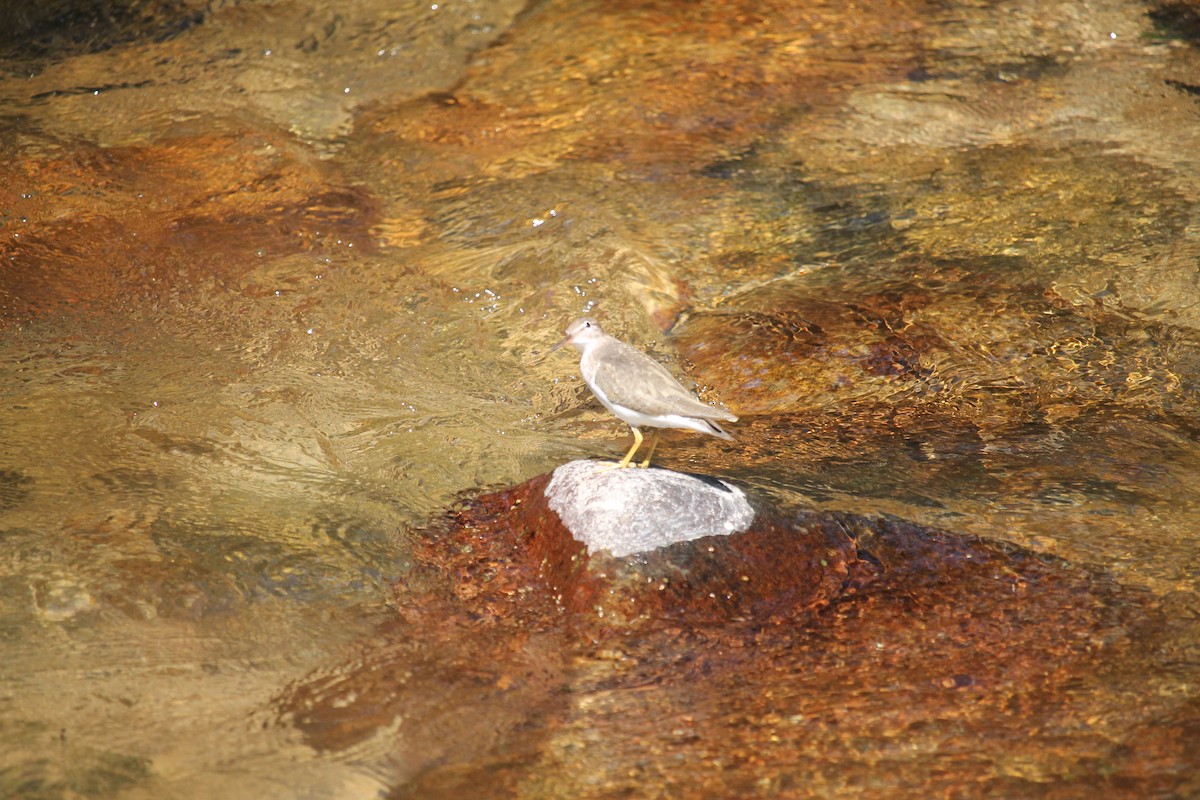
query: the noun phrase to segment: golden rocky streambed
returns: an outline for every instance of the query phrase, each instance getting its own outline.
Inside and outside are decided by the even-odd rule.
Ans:
[[[1185,797],[1199,795],[1200,530],[1200,10],[1193,0],[967,3],[879,0],[864,3],[301,0],[49,1],[0,9],[0,797],[115,798],[487,796]],[[585,312],[740,414],[733,444],[676,431],[665,436],[655,463],[742,486],[760,512],[757,534],[710,552],[695,542],[640,560],[582,559],[537,501],[539,481],[564,462],[623,453],[628,431],[593,402],[568,356],[543,352]],[[654,589],[664,569],[702,577]],[[617,617],[590,613],[611,589]]]

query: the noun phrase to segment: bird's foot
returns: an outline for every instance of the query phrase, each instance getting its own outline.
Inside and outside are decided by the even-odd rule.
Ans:
[[[597,474],[607,472],[616,469],[622,469],[634,466],[627,461],[615,461],[617,462],[604,463],[597,466],[595,470]]]

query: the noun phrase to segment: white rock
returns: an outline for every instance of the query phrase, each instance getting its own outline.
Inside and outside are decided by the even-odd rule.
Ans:
[[[700,477],[658,468],[613,469],[611,463],[583,460],[568,463],[555,469],[545,492],[550,508],[555,511],[576,540],[586,545],[589,554],[606,549],[618,558],[708,536],[736,534],[746,530],[754,520],[754,513],[742,490],[716,478]]]

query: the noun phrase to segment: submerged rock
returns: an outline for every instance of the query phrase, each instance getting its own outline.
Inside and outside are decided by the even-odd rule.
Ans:
[[[278,700],[283,713],[318,750],[378,754],[396,780],[396,797],[619,796],[669,793],[692,797],[759,796],[764,785],[792,797],[803,780],[883,780],[878,797],[915,784],[946,791],[971,781],[981,796],[1014,790],[1003,769],[972,762],[975,746],[959,748],[957,767],[939,776],[906,773],[903,754],[944,747],[948,741],[988,739],[979,752],[1003,752],[1051,771],[1078,758],[1110,757],[1113,774],[1139,769],[1131,752],[1084,737],[1063,741],[1054,731],[1085,716],[1101,728],[1134,725],[1119,687],[1140,681],[1128,642],[1140,633],[1129,620],[1149,620],[1144,601],[1102,577],[1018,548],[889,520],[818,511],[784,512],[759,501],[748,529],[691,537],[679,508],[696,510],[712,492],[742,495],[727,483],[645,469],[588,475],[579,464],[470,501],[424,534],[411,578],[396,589],[397,622],[382,630],[352,662],[300,682]],[[586,543],[571,531],[600,515],[591,482],[625,491],[676,491],[675,502],[641,503],[630,539],[614,529]],[[612,551],[645,546],[655,534],[673,543],[622,558]],[[895,773],[879,774],[879,759],[897,759]],[[720,518],[707,509],[693,518]]]

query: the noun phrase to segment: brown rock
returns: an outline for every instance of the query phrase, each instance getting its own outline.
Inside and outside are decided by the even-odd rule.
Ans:
[[[126,310],[138,300],[142,306],[201,295],[226,287],[252,296],[266,294],[277,286],[259,287],[250,273],[265,252],[273,255],[344,248],[347,243],[369,248],[373,242],[368,231],[376,215],[375,202],[359,189],[346,186],[334,169],[284,135],[235,128],[217,133],[184,131],[150,144],[108,149],[74,142],[71,147],[43,147],[0,167],[0,200],[20,215],[13,235],[0,244],[0,256],[9,267],[0,273],[0,326],[71,308],[86,311]]]
[[[971,740],[1006,741],[1018,758],[1031,758],[1048,746],[1088,749],[1092,740],[1059,741],[1051,731],[1081,714],[1108,713],[1119,700],[1105,693],[1095,675],[1128,652],[1133,609],[1147,619],[1143,601],[1098,576],[1020,549],[885,519],[866,519],[843,513],[760,509],[753,527],[741,535],[708,537],[619,560],[602,551],[589,556],[546,505],[544,475],[515,488],[478,497],[423,534],[418,566],[396,593],[400,621],[380,633],[355,662],[301,683],[280,698],[280,708],[318,749],[341,750],[382,735],[399,797],[479,796],[638,796],[666,791],[689,797],[751,796],[765,784],[796,797],[798,781],[884,780],[880,797],[916,779],[933,788],[960,787],[973,759]],[[960,764],[939,776],[905,774],[905,754],[933,747],[962,752]],[[895,775],[878,772],[879,758],[897,759]]]

